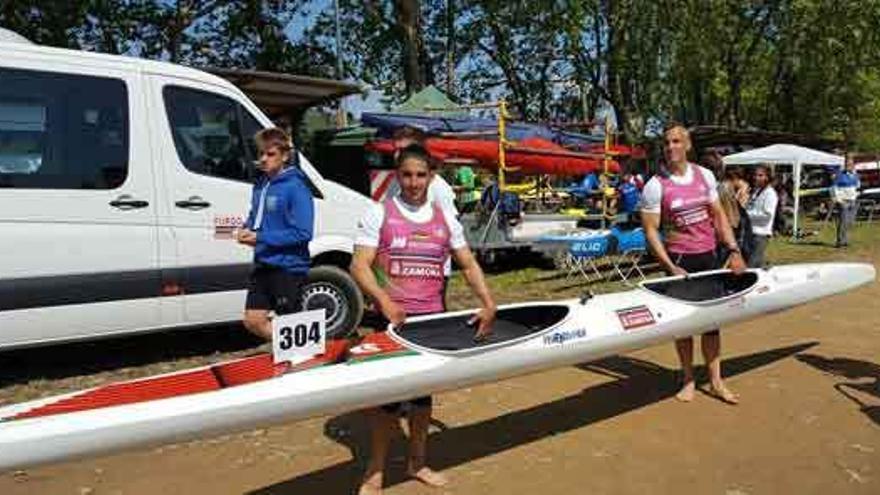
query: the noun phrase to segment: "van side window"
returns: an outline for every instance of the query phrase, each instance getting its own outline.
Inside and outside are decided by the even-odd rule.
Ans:
[[[245,127],[252,127],[251,123],[244,125],[243,121],[254,118],[242,114],[243,110],[235,101],[212,93],[175,86],[166,86],[163,91],[165,106],[179,160],[189,170],[196,173],[227,179],[242,181],[250,181],[256,172],[253,163],[255,158],[249,144],[252,136],[246,134]]]
[[[72,189],[114,189],[122,185],[128,174],[129,136],[129,123],[127,89],[124,82],[117,79],[2,68],[0,72],[0,187],[11,188]]]
[[[238,106],[242,116],[243,130],[243,134],[244,140],[248,147],[248,151],[254,160],[258,160],[259,157],[254,138],[255,134],[265,128],[257,120],[243,107],[239,105]]]

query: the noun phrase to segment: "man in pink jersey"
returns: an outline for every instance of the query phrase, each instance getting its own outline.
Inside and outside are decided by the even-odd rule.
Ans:
[[[443,301],[444,265],[452,254],[461,269],[462,274],[483,306],[472,321],[476,328],[475,339],[483,338],[490,332],[496,311],[496,305],[486,285],[482,271],[466,243],[461,225],[453,212],[428,199],[427,188],[434,174],[428,153],[420,145],[412,145],[402,149],[397,158],[397,178],[401,186],[400,193],[369,209],[361,220],[350,271],[361,288],[374,302],[377,308],[388,321],[396,326],[402,324],[408,316],[441,312],[445,310]],[[385,463],[391,436],[401,411],[407,408],[410,431],[407,473],[430,486],[446,485],[445,477],[429,468],[425,463],[427,439],[432,407],[431,397],[422,397],[404,404],[390,404],[368,411],[368,417],[372,432],[371,456],[359,494],[381,494]]]
[[[723,208],[719,202],[715,178],[712,172],[686,160],[691,144],[688,131],[682,125],[674,125],[664,133],[664,149],[667,165],[666,170],[651,179],[644,188],[641,211],[646,238],[656,258],[670,275],[680,275],[719,268],[724,263],[736,273],[742,273],[746,266]],[[702,335],[701,346],[710,377],[710,393],[731,405],[739,400],[725,385],[722,378],[720,356],[720,333],[715,330]],[[684,402],[693,400],[695,389],[693,370],[693,339],[688,337],[676,341],[676,348],[683,370],[683,385],[675,397]],[[683,290],[696,293],[699,297],[720,297],[722,288],[713,282],[696,280],[684,286]],[[726,261],[717,259],[717,249],[719,240],[730,254]],[[661,241],[661,227],[665,236]],[[689,294],[675,294],[686,298]]]

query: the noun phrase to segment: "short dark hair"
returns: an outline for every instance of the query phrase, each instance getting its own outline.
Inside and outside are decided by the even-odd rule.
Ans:
[[[759,170],[763,170],[767,176],[768,178],[768,183],[772,183],[774,179],[772,168],[769,165],[765,164],[760,164],[755,167],[755,173]]]
[[[411,126],[404,126],[394,131],[392,135],[392,140],[399,140],[408,139],[413,141],[414,143],[423,144],[426,138],[426,133],[421,130]]]
[[[273,127],[258,131],[254,136],[254,140],[258,148],[262,150],[273,148],[277,148],[285,152],[293,149],[292,139],[289,134],[282,129],[277,127]]]
[[[433,170],[437,167],[434,161],[424,146],[417,144],[411,144],[400,150],[396,157],[395,166],[400,167],[406,160],[413,159],[423,161],[427,165],[429,169]]]

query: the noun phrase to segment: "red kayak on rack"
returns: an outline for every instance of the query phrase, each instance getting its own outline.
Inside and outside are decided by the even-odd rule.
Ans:
[[[583,175],[591,172],[604,170],[604,159],[600,153],[585,153],[571,151],[551,141],[541,138],[528,138],[507,146],[505,150],[506,155],[505,163],[507,168],[528,174],[573,175]],[[463,162],[486,168],[497,168],[499,159],[499,146],[496,140],[430,138],[425,141],[426,150],[436,159],[448,162]],[[391,140],[374,140],[366,144],[366,149],[385,154],[392,154],[396,148]],[[620,167],[616,160],[609,160],[608,173],[619,173]]]

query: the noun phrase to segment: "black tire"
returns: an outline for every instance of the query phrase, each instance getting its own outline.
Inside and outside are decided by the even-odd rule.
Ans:
[[[364,298],[352,277],[345,271],[335,266],[327,265],[310,268],[307,282],[302,289],[302,303],[304,311],[323,308],[327,310],[326,334],[328,339],[345,338],[356,330],[364,311]]]
[[[478,252],[477,258],[480,265],[484,267],[490,267],[494,265],[497,260],[497,252],[493,249],[483,249]]]

